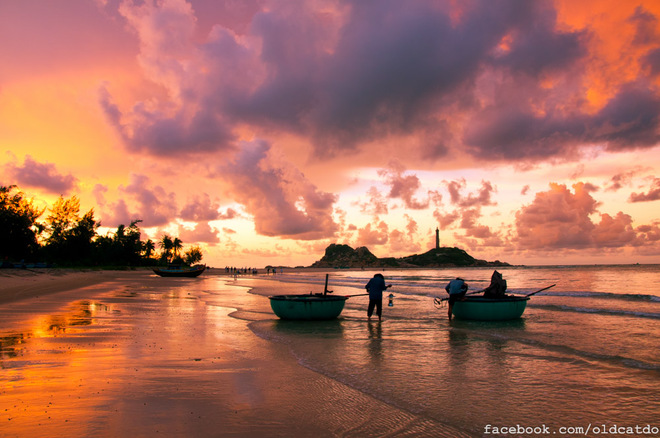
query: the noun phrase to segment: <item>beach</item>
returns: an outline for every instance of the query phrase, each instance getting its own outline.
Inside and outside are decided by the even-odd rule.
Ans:
[[[2,437],[135,436],[330,436],[419,436],[418,432],[435,436],[469,436],[442,425],[396,408],[300,365],[286,347],[259,338],[247,327],[250,322],[275,320],[264,297],[246,293],[248,285],[260,284],[260,279],[234,279],[230,276],[206,274],[198,279],[164,279],[145,271],[114,271],[68,272],[54,270],[47,272],[1,272],[0,357],[2,388],[0,395]],[[270,281],[268,290],[287,289]],[[232,301],[252,310],[238,312]]]
[[[0,358],[2,389],[0,396],[2,436],[30,437],[77,436],[374,436],[542,436],[546,430],[554,436],[595,436],[612,427],[660,427],[660,338],[660,278],[657,267],[585,267],[511,268],[502,270],[512,293],[527,293],[556,282],[558,287],[534,296],[521,320],[498,323],[446,320],[446,310],[433,307],[433,296],[439,296],[447,280],[461,275],[475,291],[487,285],[492,269],[452,269],[382,272],[393,285],[393,307],[385,305],[382,323],[366,320],[366,297],[351,297],[338,320],[310,322],[280,321],[271,311],[267,295],[323,292],[326,270],[286,270],[275,275],[231,276],[213,269],[196,278],[161,278],[148,271],[86,271],[0,272]],[[360,294],[373,271],[330,271],[330,289],[341,295]],[[630,290],[616,288],[616,277],[624,274]],[[517,434],[493,432],[518,425]]]

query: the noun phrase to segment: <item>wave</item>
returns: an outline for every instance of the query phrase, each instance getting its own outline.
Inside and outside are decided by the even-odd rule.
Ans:
[[[628,316],[656,319],[660,319],[660,313],[625,310],[621,309],[614,309],[592,308],[563,305],[533,304],[531,302],[528,307],[557,311],[567,311],[580,313],[601,314],[605,315]]]
[[[560,291],[558,292],[544,292],[543,296],[562,296],[566,297],[589,298],[612,299],[617,300],[651,302],[660,303],[660,296],[645,294],[622,294],[603,292],[577,291],[572,292],[570,291]]]
[[[562,360],[566,361],[579,360],[590,362],[596,361],[601,363],[620,366],[647,371],[655,371],[660,372],[660,364],[651,363],[636,359],[619,355],[613,355],[577,349],[570,346],[550,343],[535,339],[521,338],[498,333],[486,332],[478,332],[479,336],[494,338],[510,342],[514,342],[538,348],[542,350],[559,354],[562,356],[556,357],[542,356],[554,360]],[[530,356],[540,356],[531,352]]]

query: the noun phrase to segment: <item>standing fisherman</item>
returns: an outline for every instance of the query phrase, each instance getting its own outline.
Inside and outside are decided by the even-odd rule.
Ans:
[[[455,279],[450,281],[445,288],[449,296],[448,317],[451,322],[452,316],[452,311],[454,303],[459,300],[463,300],[465,296],[468,289],[468,284],[462,279],[458,277]]]
[[[369,294],[368,315],[368,319],[370,320],[375,307],[376,313],[380,322],[382,314],[382,292],[393,285],[385,285],[384,275],[376,273],[373,278],[369,280],[365,287]]]

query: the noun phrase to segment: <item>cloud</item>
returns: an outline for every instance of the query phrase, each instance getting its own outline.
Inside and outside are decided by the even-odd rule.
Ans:
[[[218,230],[209,225],[206,221],[203,223],[198,223],[193,229],[183,228],[179,228],[179,236],[182,242],[191,244],[196,243],[208,243],[212,244],[219,243]]]
[[[467,208],[479,206],[486,206],[497,205],[492,199],[492,194],[497,191],[495,186],[491,183],[487,181],[481,181],[481,187],[477,193],[470,193],[466,196],[462,195],[461,191],[466,188],[467,184],[464,178],[459,180],[451,181],[443,181],[449,191],[451,203],[460,207]]]
[[[421,187],[421,183],[418,177],[412,174],[404,175],[405,169],[399,162],[390,162],[390,168],[378,171],[378,174],[385,179],[386,184],[390,187],[389,198],[394,199],[399,199],[403,200],[405,206],[410,209],[417,210],[425,209],[429,206],[430,198],[421,201],[414,198],[415,194]]]
[[[115,203],[107,203],[104,198],[104,194],[108,191],[107,187],[99,185],[95,186],[94,193],[101,208],[100,215],[104,225],[113,227],[122,224],[128,225],[131,221],[139,219],[143,221],[141,224],[146,227],[161,226],[166,225],[178,217],[178,210],[174,192],[168,192],[162,187],[158,185],[150,188],[150,180],[148,176],[132,173],[129,178],[129,184],[125,186],[118,186],[119,198]]]
[[[182,219],[190,221],[208,221],[215,220],[220,218],[219,208],[220,208],[219,204],[215,202],[212,203],[209,194],[204,193],[200,196],[194,196],[181,210],[179,217]]]
[[[614,248],[626,246],[639,246],[647,241],[632,228],[632,218],[628,215],[620,212],[613,216],[606,214],[600,214],[600,222],[594,223],[590,216],[598,214],[597,208],[600,204],[590,195],[594,188],[584,183],[574,183],[572,193],[565,185],[552,183],[549,191],[537,193],[534,201],[517,212],[515,224],[517,235],[514,240],[520,249],[552,250],[557,249]]]
[[[660,200],[660,178],[654,177],[653,176],[649,190],[645,194],[644,192],[640,193],[633,192],[630,196],[628,201],[633,203],[638,202],[646,202]]]
[[[383,195],[376,187],[373,186],[368,189],[367,196],[369,197],[368,201],[360,203],[361,202],[356,202],[360,209],[363,214],[367,214],[375,216],[386,214],[388,213],[388,206],[386,198]]]
[[[214,40],[204,47],[196,45],[193,38],[196,20],[192,6],[184,0],[166,0],[156,3],[148,2],[138,5],[131,2],[123,2],[119,10],[140,40],[140,54],[138,58],[147,78],[163,86],[166,91],[166,96],[137,102],[129,111],[122,111],[114,101],[106,83],[99,89],[99,101],[109,121],[121,135],[126,145],[133,151],[161,154],[177,155],[204,152],[233,150],[235,137],[219,106],[223,90],[232,88],[232,82],[216,68],[226,54],[223,50],[233,51],[238,50],[236,41],[226,32],[216,31]],[[238,61],[232,56],[228,56],[227,62]],[[210,55],[214,58],[209,61],[206,57]]]
[[[337,199],[336,195],[320,191],[298,170],[286,162],[277,163],[269,154],[270,146],[266,141],[256,140],[249,143],[242,143],[241,152],[232,162],[219,167],[217,175],[224,178],[232,188],[232,194],[236,200],[245,206],[247,212],[253,216],[257,233],[269,236],[275,236],[305,240],[331,237],[338,228],[332,217],[333,206]]]
[[[387,243],[389,238],[389,226],[383,221],[373,223],[373,228],[371,223],[369,223],[364,227],[358,230],[358,234],[357,238],[358,246],[362,246],[371,247],[379,245],[383,245]]]
[[[465,229],[465,235],[471,237],[482,239],[486,239],[492,237],[493,233],[488,226],[478,224],[477,221],[481,216],[481,211],[477,208],[467,209],[462,212],[461,217],[460,228]]]
[[[638,166],[633,169],[625,172],[618,173],[611,177],[610,181],[605,185],[605,191],[616,191],[620,189],[624,186],[630,185],[634,176],[643,170],[645,170],[640,166]]]
[[[460,218],[460,214],[456,211],[449,213],[442,213],[436,209],[433,213],[434,217],[438,223],[439,228],[443,230],[447,228]]]
[[[4,167],[6,176],[13,180],[13,184],[30,187],[39,188],[51,193],[64,195],[75,188],[78,180],[71,174],[66,175],[60,174],[57,170],[55,165],[51,163],[40,163],[33,159],[30,155],[26,155],[23,164],[19,165],[15,162],[6,163]]]
[[[660,93],[643,71],[618,83],[608,83],[608,92],[596,109],[589,104],[591,62],[596,62],[595,39],[588,29],[571,30],[559,23],[553,1],[450,2],[422,1],[407,3],[390,0],[379,2],[255,2],[241,10],[240,25],[232,26],[219,15],[214,25],[183,0],[166,0],[157,2],[123,2],[118,10],[139,40],[139,62],[146,79],[161,86],[163,91],[138,100],[130,107],[120,108],[113,98],[110,83],[101,87],[100,104],[130,150],[157,155],[236,151],[239,134],[245,126],[262,137],[291,134],[303,140],[316,157],[336,157],[368,149],[382,141],[410,140],[410,155],[435,161],[459,150],[481,160],[504,160],[524,163],[558,158],[574,159],[586,148],[602,145],[613,152],[656,145],[660,128]],[[647,72],[656,70],[659,39],[652,31],[656,16],[639,8],[631,19],[636,26],[635,44],[648,48],[639,60]],[[401,174],[391,187],[393,197],[400,197],[412,208],[422,208],[426,203],[410,197],[416,176]],[[597,68],[615,71],[617,67],[601,61]],[[201,20],[208,31],[200,33]]]

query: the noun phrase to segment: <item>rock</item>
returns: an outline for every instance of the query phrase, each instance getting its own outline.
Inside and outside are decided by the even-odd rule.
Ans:
[[[390,268],[441,267],[459,266],[463,267],[470,266],[478,267],[501,266],[511,266],[507,263],[498,261],[492,262],[476,259],[463,250],[456,248],[435,248],[423,254],[417,254],[400,258],[379,258],[374,255],[365,247],[353,248],[344,244],[331,244],[326,248],[324,256],[318,261],[312,264],[311,268],[382,268],[386,267]]]

